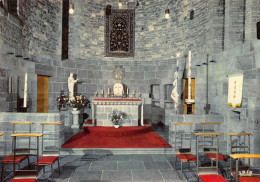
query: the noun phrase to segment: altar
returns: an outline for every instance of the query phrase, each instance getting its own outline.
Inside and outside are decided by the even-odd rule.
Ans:
[[[107,98],[101,99],[103,98],[99,99],[93,99],[92,104],[92,121],[97,121],[97,126],[113,126],[113,124],[111,121],[111,114],[112,114],[114,110],[125,112],[128,116],[130,122],[127,122],[122,125],[125,126],[138,126],[138,120],[140,119],[142,127],[143,125],[144,127],[143,118],[143,101],[139,99],[125,99]]]

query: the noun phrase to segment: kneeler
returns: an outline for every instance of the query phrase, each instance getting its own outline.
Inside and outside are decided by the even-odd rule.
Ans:
[[[236,160],[236,172],[234,176],[236,178],[236,182],[259,182],[260,180],[260,174],[242,174],[244,173],[240,174],[239,172],[241,172],[239,167],[239,159],[260,159],[260,154],[230,154],[230,157]],[[247,169],[250,170],[250,167]]]
[[[218,133],[194,133],[195,137],[196,135],[197,143],[197,166],[198,182],[200,177],[204,182],[227,182],[227,180],[225,178],[218,174],[218,162],[219,156],[218,158],[219,152],[219,139],[218,137],[222,134]],[[200,166],[199,158],[199,154],[205,154],[207,151],[204,150],[210,147],[204,144],[201,148],[201,144],[200,146],[199,143],[204,141],[204,137],[206,136],[211,136],[214,141],[215,139],[215,145],[210,145],[211,150],[216,156],[216,166],[215,166],[212,164],[211,166],[203,167]]]
[[[182,173],[180,178],[182,179],[183,173],[183,163],[187,163],[190,164],[190,162],[195,162],[196,164],[197,159],[195,155],[191,154],[191,132],[193,123],[173,123],[174,127],[174,132],[175,150],[176,159],[175,162],[175,170],[176,168],[177,158],[181,163],[181,173]],[[183,145],[185,145],[186,143],[186,146]],[[184,143],[185,141],[185,144]]]
[[[214,127],[217,127],[216,132],[219,133],[219,131],[221,123],[217,122],[201,122],[203,123],[199,123],[203,125],[203,133],[210,132],[215,132]],[[210,148],[208,148],[209,152],[205,152],[205,156],[207,156],[211,161],[211,165],[213,165],[213,161],[216,161],[216,154],[210,152]],[[221,160],[225,162],[226,170],[226,174],[227,172],[227,163],[228,157],[222,154],[223,153],[218,153],[218,160]],[[212,138],[212,136],[204,136],[203,139],[203,145],[207,142],[213,142],[213,138],[212,141],[206,140],[206,138]],[[206,129],[206,126],[213,127],[213,129]]]
[[[1,181],[3,181],[4,165],[7,164],[14,164],[12,163],[18,164],[19,169],[20,167],[20,163],[24,161],[26,159],[28,159],[28,163],[30,167],[30,161],[28,156],[22,155],[16,156],[15,161],[14,159],[14,155],[12,154],[10,154],[1,161],[2,165]],[[17,124],[18,125],[28,126],[28,131],[25,132],[31,133],[31,125],[35,123],[33,122],[11,122],[13,130],[13,134],[20,133],[22,132],[18,132],[16,128],[17,128]],[[30,149],[30,136],[28,139],[28,146]]]
[[[43,166],[43,169],[45,173],[45,166],[47,165],[51,165],[52,179],[53,182],[53,165],[56,161],[58,162],[58,166],[59,172],[60,173],[59,154],[59,150],[60,146],[59,142],[60,138],[59,134],[60,128],[59,126],[63,124],[61,123],[41,123],[42,129],[43,138],[42,143],[42,155],[39,159],[38,164],[39,165]],[[48,147],[50,148],[49,144],[47,147],[45,144],[48,141],[56,144],[56,146],[51,146],[54,147],[50,150],[46,148]]]
[[[30,133],[21,133],[17,134],[12,134],[11,136],[13,139],[13,144],[14,150],[13,148],[14,154],[14,160],[21,155],[31,156],[35,156],[36,158],[36,164],[34,169],[16,169],[16,167],[15,163],[13,164],[14,178],[9,182],[35,182],[37,181],[38,173],[38,166],[39,148],[39,138],[42,137],[42,134]],[[22,148],[18,148],[17,145],[17,139],[21,137],[24,138],[24,137],[29,138],[33,137],[37,139],[36,140],[32,140],[37,144],[34,145],[32,145],[36,147]]]
[[[250,136],[252,136],[252,133],[227,133],[227,137],[228,135],[230,138],[230,154],[250,154]],[[233,167],[232,166],[232,158],[230,158],[230,179],[232,180],[233,176],[235,179],[235,173],[236,169]],[[239,169],[242,170],[246,170],[250,168],[250,158],[248,158],[248,166],[239,166]]]

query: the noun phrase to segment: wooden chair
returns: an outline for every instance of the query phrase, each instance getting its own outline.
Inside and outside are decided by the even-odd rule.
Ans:
[[[195,162],[196,164],[197,159],[195,155],[191,154],[191,143],[192,131],[192,127],[193,123],[173,123],[174,127],[174,131],[175,149],[175,157],[176,155],[175,170],[176,168],[177,158],[181,163],[181,173],[182,173],[180,178],[182,179],[183,173],[183,163],[187,161],[190,166],[190,162]],[[185,147],[184,146],[184,142],[187,141],[188,141],[186,144],[187,147]],[[187,143],[188,143],[188,147],[187,145]]]
[[[250,154],[250,136],[253,134],[251,133],[229,133],[226,135],[230,137],[230,154]],[[236,176],[235,175],[236,168],[232,167],[232,158],[230,158],[230,178],[232,182],[232,178]],[[248,169],[250,165],[250,158],[248,158],[248,166],[239,166],[240,170]]]
[[[28,163],[30,166],[30,161],[28,156],[22,155],[17,156],[15,160],[14,159],[14,155],[12,154],[10,154],[1,161],[2,165],[1,182],[3,179],[4,165],[7,164],[14,164],[12,163],[18,164],[19,169],[20,167],[20,163],[24,161],[26,159],[28,159]],[[33,122],[13,122],[11,123],[13,127],[12,126],[12,130],[13,134],[18,133],[20,133],[17,130],[17,125],[24,126],[28,126],[28,133],[31,133],[31,125],[35,123]],[[30,136],[28,139],[28,146],[30,149]]]
[[[260,159],[260,154],[230,154],[230,157],[236,160],[236,170],[235,174],[236,182],[240,181],[241,182],[259,182],[260,180],[260,174],[246,173],[241,173],[243,172],[239,170],[241,169],[239,165],[239,159],[250,159],[254,158],[256,159]],[[248,169],[247,168],[248,172],[250,169],[250,165]],[[245,170],[244,168],[243,170]]]
[[[57,160],[59,172],[60,173],[59,153],[60,144],[59,143],[60,136],[59,135],[55,127],[55,126],[59,126],[63,124],[61,123],[41,123],[42,129],[43,138],[42,145],[42,155],[39,159],[38,164],[39,165],[43,166],[44,173],[45,171],[45,166],[47,165],[51,165],[52,179],[53,182],[53,165]],[[58,141],[58,142],[56,142],[56,146],[53,147],[55,148],[48,149],[49,145],[47,147],[44,143],[48,142],[48,145],[51,141],[55,143],[55,141]],[[54,129],[52,130],[50,132],[50,129]],[[55,137],[56,136],[58,137]]]
[[[199,123],[203,125],[203,133],[211,132],[215,132],[219,133],[221,123],[217,122],[201,122],[203,123]],[[209,152],[206,152],[205,155],[206,156],[211,160],[211,165],[213,165],[213,162],[216,161],[216,155],[215,153],[211,153],[209,148]],[[218,161],[221,160],[225,162],[226,170],[227,172],[227,163],[228,157],[222,154],[223,153],[218,153]],[[213,137],[211,136],[204,136],[203,139],[203,145],[205,145],[205,143],[212,143],[213,145]],[[215,131],[215,129],[206,128],[207,126],[209,127],[213,127],[213,128],[217,127],[217,131]],[[207,139],[212,139],[210,140]]]
[[[15,163],[13,163],[14,178],[9,182],[35,182],[37,181],[38,171],[38,167],[39,149],[39,137],[42,137],[42,134],[28,133],[20,133],[18,134],[12,134],[11,137],[13,137],[13,147],[14,155],[14,159],[15,161],[17,157],[22,156],[36,156],[36,158],[37,164],[36,164],[34,169],[18,169],[17,171]],[[19,147],[18,149],[17,144],[17,139],[21,137],[23,138],[25,137],[29,138],[33,137],[37,138],[33,141],[35,141],[35,147],[21,148]]]
[[[197,166],[198,182],[200,177],[204,182],[227,182],[227,180],[220,175],[218,173],[218,162],[219,156],[218,158],[219,152],[219,136],[222,134],[218,133],[194,133],[195,137],[196,135],[197,145]],[[216,164],[215,166],[213,165],[205,167],[200,167],[199,156],[200,154],[204,154],[208,152],[208,150],[212,151],[210,152],[216,155]],[[215,145],[206,146],[208,145],[201,146],[200,143],[204,141],[204,137],[206,136],[211,136]]]

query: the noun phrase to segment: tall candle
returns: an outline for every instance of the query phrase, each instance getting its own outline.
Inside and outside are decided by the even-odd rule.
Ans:
[[[135,90],[133,90],[133,94],[135,94]]]
[[[27,76],[27,71],[25,74],[24,87],[24,99],[23,106],[24,108],[27,107],[27,81],[28,77]]]
[[[188,58],[189,64],[188,79],[188,98],[190,101],[191,97],[191,51],[189,51]]]
[[[110,88],[108,88],[108,94],[110,94]]]
[[[104,90],[102,90],[101,94],[102,92],[102,96],[104,94]]]
[[[129,94],[129,91],[127,87],[127,94]]]

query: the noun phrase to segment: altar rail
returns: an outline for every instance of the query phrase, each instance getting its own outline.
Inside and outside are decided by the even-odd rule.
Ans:
[[[49,122],[59,122],[64,123],[64,115],[60,115],[59,113],[23,113],[5,112],[1,112],[0,115],[0,133],[4,134],[0,140],[0,154],[5,154],[3,155],[10,154],[12,151],[12,138],[10,137],[12,133],[12,127],[11,122],[35,122],[32,126],[32,132],[35,133],[40,133],[42,132],[41,128],[40,123]],[[59,130],[60,136],[59,143],[62,144],[64,143],[64,125],[60,126],[60,132]],[[27,128],[23,125],[19,125],[19,128],[16,129],[16,131],[23,132],[28,132]],[[21,141],[21,145],[22,143],[24,141]]]

